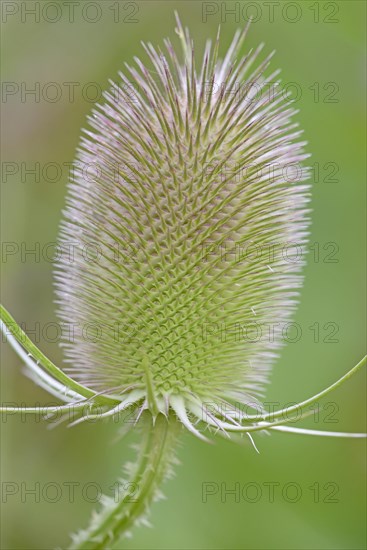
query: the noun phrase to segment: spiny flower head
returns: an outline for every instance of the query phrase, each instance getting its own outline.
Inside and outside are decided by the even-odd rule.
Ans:
[[[270,366],[280,343],[280,338],[243,338],[243,326],[265,327],[288,321],[301,283],[301,261],[292,262],[281,253],[270,259],[264,252],[279,243],[305,244],[307,233],[307,172],[304,168],[293,183],[288,180],[285,168],[300,164],[307,156],[299,139],[301,132],[292,118],[296,112],[277,84],[266,94],[269,83],[275,84],[278,72],[267,74],[271,55],[258,62],[262,46],[244,56],[240,53],[247,31],[237,32],[223,60],[218,59],[219,33],[215,44],[207,43],[201,65],[196,64],[192,39],[179,22],[177,30],[183,47],[183,56],[177,55],[170,41],[166,40],[164,52],[148,44],[143,46],[151,61],[148,68],[137,58],[105,95],[105,102],[94,110],[79,148],[74,177],[70,183],[60,242],[62,247],[77,242],[79,251],[71,258],[63,254],[55,272],[61,320],[70,325],[97,327],[96,339],[77,329],[64,343],[70,373],[81,383],[98,392],[136,403],[140,410],[149,409],[155,414],[174,409],[184,424],[194,431],[187,412],[200,419],[202,403],[250,402],[261,396]],[[96,255],[88,254],[93,244]]]

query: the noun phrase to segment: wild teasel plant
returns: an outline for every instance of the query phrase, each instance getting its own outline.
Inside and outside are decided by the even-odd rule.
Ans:
[[[306,409],[345,381],[366,363],[366,357],[332,386],[294,406],[268,414],[260,404],[270,368],[282,338],[246,340],[238,335],[238,328],[255,322],[261,326],[288,321],[293,312],[302,282],[301,262],[291,262],[283,254],[268,262],[258,252],[279,242],[306,246],[308,230],[309,173],[305,167],[292,184],[285,177],[285,169],[291,165],[301,165],[307,157],[297,124],[292,121],[296,111],[277,85],[273,94],[264,94],[265,87],[277,77],[278,70],[266,76],[272,54],[258,62],[262,45],[241,58],[240,53],[248,28],[236,33],[223,61],[218,58],[219,32],[213,46],[208,41],[201,66],[196,65],[192,40],[177,18],[177,30],[184,54],[180,60],[170,41],[165,40],[166,54],[149,44],[143,45],[152,65],[149,70],[138,58],[105,95],[105,103],[95,109],[81,141],[73,178],[69,184],[66,209],[60,235],[61,250],[76,242],[79,246],[76,255],[61,254],[55,276],[60,318],[69,329],[63,343],[69,368],[61,371],[32,342],[2,306],[1,326],[9,341],[28,368],[32,379],[66,404],[46,408],[48,414],[59,413],[66,419],[73,415],[71,426],[90,419],[117,417],[129,407],[134,410],[134,424],[144,432],[136,463],[125,468],[130,483],[138,488],[135,501],[122,494],[118,500],[104,497],[101,510],[93,516],[90,526],[73,537],[72,549],[108,549],[136,523],[145,522],[150,503],[160,497],[159,484],[172,473],[175,446],[182,425],[202,440],[211,440],[216,434],[241,439],[246,435],[257,450],[252,436],[257,432],[281,431],[337,437],[365,437],[361,434],[307,430],[285,425],[308,414]],[[71,330],[76,326],[92,325],[101,328],[103,337],[92,339]],[[2,412],[39,414],[46,409],[2,407]],[[235,252],[250,242],[253,252],[241,257]],[[96,169],[92,181],[80,167],[93,165]],[[97,253],[92,259],[85,251],[92,243]]]

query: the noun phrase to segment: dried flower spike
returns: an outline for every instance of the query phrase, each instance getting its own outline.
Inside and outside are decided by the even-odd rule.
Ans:
[[[201,66],[196,66],[192,39],[177,19],[177,29],[184,51],[180,60],[168,39],[165,53],[149,44],[144,46],[152,64],[149,69],[138,60],[105,95],[106,101],[94,111],[79,150],[73,179],[70,183],[60,242],[63,251],[78,243],[75,255],[62,254],[55,274],[60,316],[69,328],[64,346],[69,368],[62,372],[38,350],[3,308],[1,321],[11,343],[30,368],[34,380],[67,403],[59,410],[77,415],[73,425],[87,419],[115,416],[131,405],[135,410],[137,424],[145,427],[145,437],[137,464],[126,471],[138,488],[138,503],[130,503],[122,495],[118,502],[106,498],[101,512],[95,516],[89,528],[75,536],[72,548],[106,548],[142,518],[158,492],[158,484],[169,473],[177,430],[181,423],[201,439],[213,433],[228,436],[250,434],[257,431],[274,430],[359,438],[365,434],[329,433],[284,426],[292,416],[333,389],[361,367],[365,359],[331,387],[304,402],[269,415],[260,408],[265,384],[281,338],[245,338],[241,327],[285,324],[293,312],[301,282],[302,261],[291,261],[283,254],[268,257],[273,245],[292,243],[304,247],[307,241],[308,170],[297,170],[296,182],[284,176],[289,167],[301,167],[305,155],[293,107],[276,84],[265,94],[279,72],[267,73],[271,55],[259,62],[262,46],[242,57],[240,53],[247,31],[237,32],[223,61],[218,60],[219,34],[213,48],[208,41]],[[85,330],[72,330],[76,327],[97,329],[96,338],[86,337]],[[85,170],[93,166],[93,177]]]

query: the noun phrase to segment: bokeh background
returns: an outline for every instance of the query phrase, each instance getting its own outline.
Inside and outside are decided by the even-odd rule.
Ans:
[[[2,82],[16,84],[12,95],[3,95],[2,188],[2,241],[29,248],[56,241],[68,176],[66,166],[59,177],[51,170],[37,182],[34,176],[22,174],[22,166],[72,163],[81,129],[93,105],[93,86],[81,93],[83,87],[94,81],[104,90],[127,61],[142,53],[141,40],[161,43],[166,35],[175,40],[173,11],[177,9],[185,25],[189,25],[200,53],[207,37],[215,38],[217,25],[222,22],[222,51],[249,14],[256,16],[243,51],[264,41],[266,51],[277,50],[273,67],[281,66],[283,82],[297,82],[300,121],[318,172],[314,172],[311,243],[319,243],[320,255],[309,254],[300,306],[294,319],[302,329],[302,338],[284,347],[272,373],[267,399],[284,404],[306,398],[338,378],[363,356],[365,347],[365,213],[364,209],[365,147],[365,3],[361,1],[275,3],[271,10],[266,2],[210,2],[209,8],[197,1],[172,1],[106,2],[76,2],[73,23],[64,2],[2,2]],[[241,447],[221,440],[211,447],[184,434],[178,454],[182,464],[164,490],[168,498],[152,507],[152,529],[135,529],[133,538],[119,543],[116,548],[227,549],[365,549],[365,442],[360,440],[335,440],[274,433],[269,437],[256,437],[260,456],[248,445]],[[83,425],[70,429],[62,425],[49,431],[47,422],[10,417],[1,423],[2,475],[2,549],[47,549],[67,546],[69,533],[87,524],[94,505],[93,483],[107,491],[120,473],[121,466],[131,454],[130,444],[134,437],[115,442],[117,427],[113,422]],[[14,254],[2,257],[2,300],[19,322],[25,323],[31,337],[36,323],[42,325],[56,321],[52,280],[52,263],[43,257],[25,256],[15,250]],[[320,404],[320,416],[303,423],[321,429],[365,431],[365,373],[360,373]],[[23,375],[21,363],[8,345],[2,343],[2,402],[49,403],[52,399]],[[59,365],[63,364],[61,349],[40,334],[39,347]],[[58,101],[44,99],[42,92],[50,81],[60,84],[63,92]],[[248,490],[248,496],[237,501],[220,490],[222,482],[229,490],[236,483]],[[217,483],[218,492],[203,502],[202,491],[204,482]],[[49,5],[38,21],[23,8],[34,9],[34,4]],[[31,89],[39,82],[41,94],[38,102],[33,95],[21,96],[22,86]],[[80,83],[71,102],[65,83]],[[45,497],[41,493],[54,482],[63,490],[60,499],[51,487]],[[81,16],[86,4],[98,4],[103,15],[94,23],[90,21],[101,12],[92,6]],[[68,497],[68,486],[76,482],[74,500]],[[8,496],[9,483],[16,483],[18,493]],[[299,500],[291,502],[295,495],[293,482],[301,489]],[[310,327],[319,322],[319,342]],[[269,483],[275,484],[274,501],[269,498]],[[239,9],[238,22],[226,9]],[[339,327],[330,343],[331,327]],[[9,174],[12,164],[18,167],[17,174]],[[27,493],[33,486],[41,497]],[[203,9],[212,12],[204,22]]]

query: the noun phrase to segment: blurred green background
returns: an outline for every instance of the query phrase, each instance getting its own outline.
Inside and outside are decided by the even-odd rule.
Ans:
[[[355,364],[365,353],[365,213],[364,209],[365,145],[365,2],[275,2],[273,19],[267,2],[210,2],[206,7],[200,2],[151,1],[134,3],[98,2],[102,15],[94,24],[90,21],[100,13],[90,6],[82,18],[82,7],[91,2],[75,3],[74,23],[64,2],[39,2],[41,8],[50,5],[37,22],[21,5],[31,9],[35,2],[3,2],[2,81],[20,86],[3,98],[2,241],[29,248],[55,241],[66,191],[67,169],[57,179],[52,169],[37,182],[33,176],[22,176],[21,162],[28,169],[36,163],[72,163],[82,127],[93,105],[93,87],[88,88],[89,100],[80,89],[95,81],[103,90],[133,56],[142,54],[141,40],[161,44],[166,35],[175,40],[173,11],[177,8],[184,24],[189,25],[200,54],[206,38],[214,38],[222,18],[222,53],[247,13],[256,15],[244,50],[265,41],[266,51],[277,50],[273,68],[281,67],[283,82],[296,82],[301,92],[298,117],[312,153],[311,164],[318,163],[319,175],[314,177],[311,243],[319,243],[321,257],[309,256],[300,306],[294,319],[303,330],[300,340],[283,348],[269,383],[267,399],[285,404],[308,397],[335,380]],[[177,468],[177,476],[164,487],[167,500],[156,504],[151,513],[152,529],[135,529],[133,538],[120,543],[117,548],[238,549],[365,549],[365,442],[360,440],[333,440],[275,433],[270,437],[256,437],[260,456],[248,445],[241,447],[221,440],[211,447],[185,434],[178,452],[182,465]],[[130,439],[114,442],[117,429],[113,422],[47,429],[47,422],[10,417],[1,423],[2,448],[2,549],[47,549],[67,546],[69,533],[86,525],[95,506],[92,482],[108,493],[130,451]],[[18,321],[26,323],[30,336],[37,321],[42,325],[56,320],[52,282],[52,262],[16,253],[5,258],[2,268],[2,300]],[[321,404],[317,424],[310,417],[305,425],[321,429],[365,431],[365,372],[360,373]],[[8,345],[2,343],[2,402],[49,403],[54,400],[23,375],[20,362]],[[60,346],[41,337],[39,347],[59,365],[63,363]],[[229,490],[236,483],[249,494],[239,502],[219,489],[222,482]],[[52,89],[42,91],[46,83],[57,82],[64,92],[59,100],[51,103]],[[22,82],[30,90],[38,81],[42,89],[39,102],[32,95],[21,97]],[[202,491],[204,482],[213,482],[219,491],[203,502]],[[328,342],[329,322],[338,325],[337,342]],[[339,249],[332,263],[325,261],[332,249],[323,246],[335,242]],[[77,82],[74,101],[69,100],[66,83]],[[74,502],[69,502],[67,487],[76,482]],[[42,493],[39,500],[25,491],[34,487]],[[319,322],[319,343],[309,327]],[[290,483],[296,483],[301,498],[292,503],[295,494]],[[11,483],[17,483],[18,494],[7,495]],[[275,483],[274,502],[269,499],[269,483]],[[9,176],[10,163],[16,163],[19,172]],[[53,491],[50,482],[62,488],[61,498]],[[238,22],[224,10],[237,9]],[[57,3],[63,15],[59,21],[49,22],[58,15]],[[214,13],[203,22],[203,9]],[[336,423],[327,422],[335,409]],[[315,498],[315,488],[319,486],[319,499]],[[50,492],[42,497],[45,486]]]

